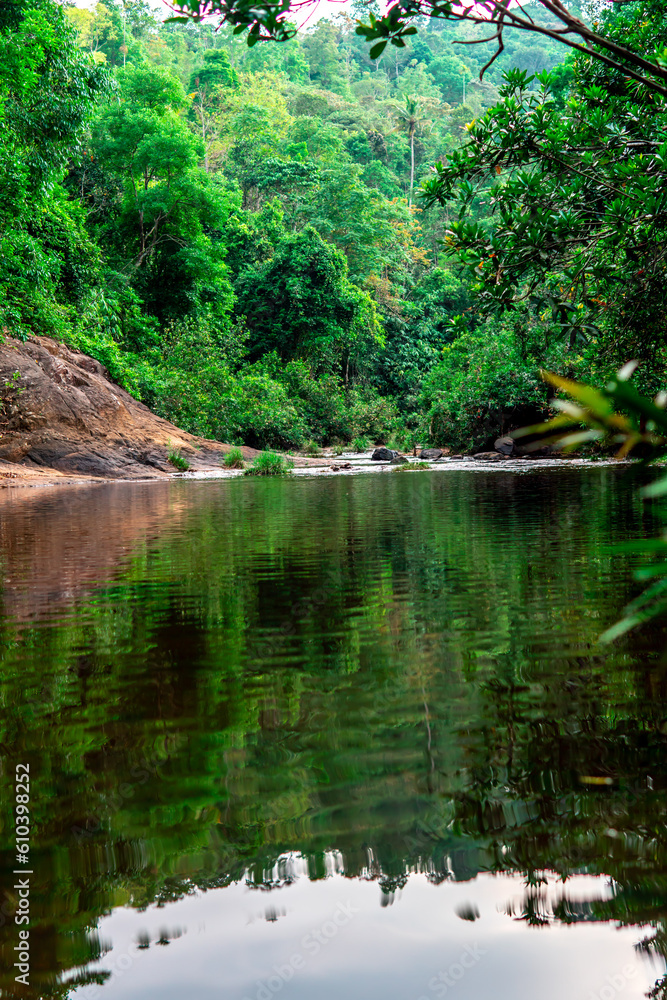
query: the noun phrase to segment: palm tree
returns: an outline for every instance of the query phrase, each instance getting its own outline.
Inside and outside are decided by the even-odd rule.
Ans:
[[[407,134],[410,146],[411,164],[408,206],[411,207],[413,199],[415,158],[414,153],[415,137],[417,133],[423,131],[428,123],[432,122],[433,112],[438,102],[431,98],[417,97],[404,95],[405,107],[395,104],[395,113],[398,119],[398,123],[395,131],[400,131]],[[431,117],[426,117],[423,112],[428,109],[432,111]]]

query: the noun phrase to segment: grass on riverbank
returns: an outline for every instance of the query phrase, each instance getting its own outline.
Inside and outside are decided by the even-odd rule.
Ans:
[[[245,469],[244,475],[267,476],[271,476],[284,475],[290,472],[294,465],[292,461],[280,455],[270,452],[263,452],[255,458],[252,466]]]
[[[393,471],[400,472],[421,471],[430,469],[429,463],[420,461],[404,464],[399,466]]]
[[[243,454],[240,448],[234,447],[226,454],[223,461],[223,465],[225,469],[243,469],[245,465]]]

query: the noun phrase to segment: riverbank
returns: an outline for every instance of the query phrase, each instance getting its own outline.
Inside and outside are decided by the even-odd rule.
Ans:
[[[84,485],[93,483],[174,479],[223,479],[243,475],[242,470],[224,470],[223,462],[232,445],[192,435],[160,417],[113,382],[104,366],[94,359],[46,337],[33,337],[24,343],[7,337],[0,344],[0,488]],[[428,463],[406,455],[408,463],[433,470],[459,469],[525,472],[535,468],[557,468],[566,465],[613,464],[573,458],[533,457],[514,458],[499,454],[486,453],[476,456],[453,457],[446,455]],[[371,460],[371,451],[336,454],[330,448],[317,457],[291,455],[295,475],[351,475],[370,472],[395,473],[410,467]],[[247,465],[260,453],[256,448],[240,447]],[[173,459],[186,461],[189,471],[178,471]]]
[[[143,483],[170,480],[200,481],[227,480],[244,476],[243,470],[232,470],[216,467],[131,478],[92,476],[71,476],[52,470],[31,469],[0,461],[0,488],[78,486],[117,483]],[[552,458],[529,461],[522,459],[509,459],[499,462],[464,457],[460,459],[442,459],[435,462],[425,463],[415,460],[411,464],[419,466],[409,470],[415,474],[419,471],[441,473],[457,471],[508,473],[524,475],[541,471],[574,468],[612,467],[631,464],[629,460],[620,463],[613,459],[595,460],[576,458]],[[355,476],[372,473],[387,475],[405,474],[406,467],[371,461],[367,456],[352,453],[334,458],[326,457],[316,459],[293,456],[295,467],[290,471],[290,476]]]

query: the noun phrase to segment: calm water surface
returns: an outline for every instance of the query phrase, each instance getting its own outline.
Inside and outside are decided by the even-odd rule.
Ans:
[[[523,473],[462,471],[257,481],[177,482],[1,492],[0,497],[0,857],[3,893],[0,921],[0,995],[91,1000],[273,1000],[557,1000],[636,1000],[664,976],[667,947],[667,672],[664,631],[653,626],[608,649],[595,641],[635,592],[632,557],[612,554],[613,543],[647,535],[657,527],[636,496],[636,476],[605,468],[540,470]],[[20,762],[31,771],[30,987],[16,984],[14,773]]]

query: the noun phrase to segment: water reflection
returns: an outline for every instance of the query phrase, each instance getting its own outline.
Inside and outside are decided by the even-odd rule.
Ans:
[[[328,1000],[390,997],[394,1000],[438,1000],[451,995],[464,1000],[492,997],[502,1000],[560,1000],[564,998],[608,1000],[609,990],[625,1000],[641,997],[659,973],[636,952],[632,929],[609,930],[594,920],[578,925],[576,935],[563,921],[553,920],[539,932],[517,919],[509,920],[505,912],[521,908],[521,888],[507,878],[482,875],[474,883],[434,885],[421,875],[412,877],[391,909],[379,907],[377,888],[366,880],[349,880],[338,874],[314,883],[299,877],[270,896],[282,913],[277,923],[265,901],[242,884],[183,900],[171,908],[170,916],[188,927],[183,937],[164,950],[157,946],[165,925],[165,911],[118,911],[101,925],[114,945],[102,963],[114,973],[98,995],[120,1000],[149,996],[151,980],[164,984],[160,994],[170,999],[192,994],[207,999],[219,996],[224,982],[224,995],[245,1000],[269,1000],[278,995],[304,1000],[317,996]],[[613,888],[596,879],[579,875],[566,890],[552,878],[540,893],[551,914],[568,898],[572,911],[586,912],[590,899],[613,894]],[[457,912],[466,907],[478,908],[479,916],[473,927],[460,919]],[[149,941],[149,950],[140,954],[135,944],[139,932]],[[95,991],[87,987],[80,996],[94,1000]]]
[[[635,943],[663,964],[639,972],[613,995],[637,997],[664,969],[667,874],[664,791],[667,782],[664,635],[648,630],[610,651],[596,646],[596,637],[618,614],[632,590],[628,560],[609,554],[609,543],[653,530],[631,484],[609,469],[516,475],[456,473],[274,482],[158,483],[1,497],[0,552],[4,587],[1,628],[2,861],[6,919],[0,928],[0,989],[13,996],[12,779],[16,762],[29,762],[33,781],[33,983],[41,996],[69,996],[73,985],[108,980],[100,996],[200,995],[255,996],[254,980],[234,971],[241,956],[270,970],[269,939],[253,936],[260,925],[278,936],[317,925],[319,900],[331,892],[358,892],[364,915],[323,962],[284,986],[284,995],[430,997],[443,940],[474,945],[494,899],[484,979],[465,977],[456,996],[490,995],[499,969],[506,969],[509,996],[587,996],[616,974],[613,940],[621,936],[633,961]],[[210,907],[237,921],[222,960],[219,937],[194,933]],[[105,975],[130,925],[137,952],[123,977]],[[264,917],[238,921],[251,896]]]

